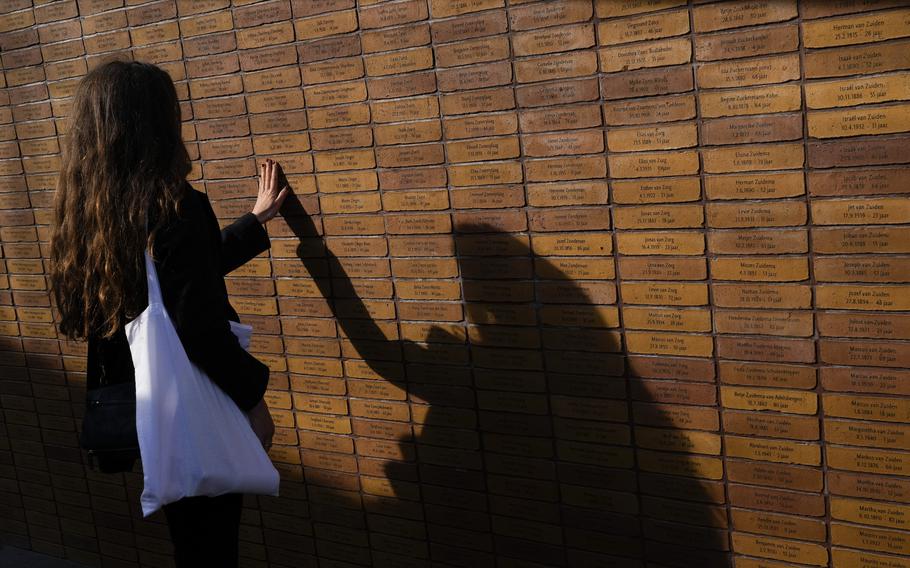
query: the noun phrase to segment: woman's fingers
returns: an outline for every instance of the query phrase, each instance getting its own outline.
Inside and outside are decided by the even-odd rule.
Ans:
[[[271,163],[271,168],[269,182],[269,189],[273,192],[277,190],[277,164],[271,160],[268,161]]]
[[[260,189],[263,193],[272,194],[277,193],[278,163],[271,159],[267,159],[260,165]]]
[[[271,172],[273,168],[272,163],[268,159],[263,165],[262,175],[260,181],[260,194],[264,196],[268,196],[271,192],[270,182],[271,176]]]

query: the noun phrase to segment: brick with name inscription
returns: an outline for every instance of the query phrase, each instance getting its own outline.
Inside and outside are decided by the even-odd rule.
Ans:
[[[681,177],[677,178],[642,179],[632,180],[616,180],[612,182],[613,198],[615,203],[629,204],[652,203],[670,203],[696,201],[701,197],[701,183],[697,177]]]
[[[598,24],[598,34],[601,45],[611,45],[629,42],[678,36],[689,32],[689,19],[687,11],[681,10],[655,14],[650,14],[615,20],[609,20]]]
[[[806,46],[813,48],[833,46],[849,45],[905,37],[910,33],[910,10],[904,9],[835,19],[806,22],[803,27],[803,37]]]
[[[566,24],[587,20],[594,13],[590,1],[568,0],[557,4],[547,3],[515,8],[509,12],[509,20],[512,30],[522,30]]]
[[[800,64],[798,56],[794,54],[768,57],[756,60],[705,63],[696,69],[699,86],[707,88],[734,87],[785,82],[791,80],[799,79],[800,71]]]
[[[602,106],[606,124],[612,125],[639,124],[681,120],[695,117],[695,97],[689,94],[640,100],[607,102]]]
[[[658,67],[683,64],[690,62],[692,50],[690,41],[686,38],[680,38],[633,45],[599,49],[600,70],[607,73],[654,67]]]
[[[796,50],[799,42],[798,29],[796,25],[783,26],[738,32],[697,36],[695,42],[696,58],[701,61],[712,61],[716,60],[741,58]]]
[[[812,109],[818,109],[905,100],[910,99],[910,73],[897,73],[892,75],[820,82],[813,82],[806,85],[806,102],[808,107]]]
[[[856,74],[878,73],[895,70],[910,68],[910,54],[907,50],[910,41],[899,41],[880,45],[874,44],[867,46],[838,48],[814,51],[807,53],[805,59],[805,73],[807,78],[840,77]]]

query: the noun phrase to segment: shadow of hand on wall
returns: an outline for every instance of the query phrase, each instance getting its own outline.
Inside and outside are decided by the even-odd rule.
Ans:
[[[397,302],[399,320],[376,318],[369,300],[364,300],[330,245],[316,253],[322,232],[296,196],[290,194],[281,214],[300,243],[298,256],[311,275],[323,274],[327,260],[331,277],[315,278],[340,327],[360,479],[374,565],[421,566],[440,563],[466,567],[605,566],[620,568],[648,565],[713,568],[730,566],[724,488],[714,473],[720,447],[705,449],[698,431],[681,429],[671,407],[653,400],[651,383],[637,377],[622,346],[612,281],[575,280],[552,260],[535,255],[526,236],[504,233],[485,225],[456,225],[451,252],[409,252],[437,268],[449,261],[452,279],[411,281],[407,290],[396,289],[396,301],[406,290],[410,299]],[[419,265],[402,266],[410,278],[419,278]]]

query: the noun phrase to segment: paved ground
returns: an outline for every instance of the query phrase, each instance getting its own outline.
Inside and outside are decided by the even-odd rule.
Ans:
[[[84,568],[84,566],[65,560],[50,556],[7,546],[0,545],[0,567],[7,568]]]

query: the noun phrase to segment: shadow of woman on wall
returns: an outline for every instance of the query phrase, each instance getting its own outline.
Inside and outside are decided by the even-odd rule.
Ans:
[[[321,236],[320,217],[307,213],[297,196],[290,195],[281,214],[300,243],[297,254],[310,275],[324,274],[327,261],[331,277],[315,278],[340,327],[348,395],[373,566],[422,566],[507,567],[580,566],[621,568],[645,566],[730,567],[729,545],[716,410],[711,407],[677,407],[654,393],[673,388],[677,381],[653,374],[646,358],[630,356],[623,351],[613,280],[575,280],[554,260],[535,255],[528,235],[505,233],[485,224],[457,225],[454,234],[410,239],[421,248],[392,253],[397,313],[381,315],[369,299],[362,299],[358,282],[348,277],[345,260],[334,255]],[[680,425],[694,415],[702,417],[697,424]]]

